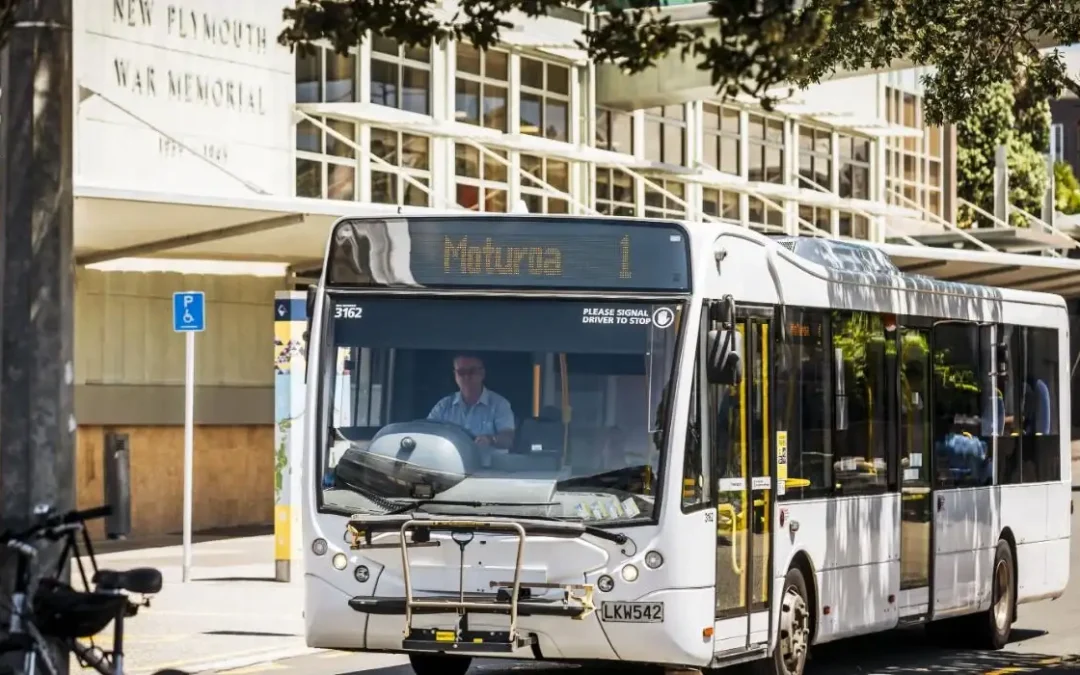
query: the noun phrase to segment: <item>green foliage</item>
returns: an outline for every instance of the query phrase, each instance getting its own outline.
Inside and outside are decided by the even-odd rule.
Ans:
[[[925,115],[931,124],[967,119],[984,91],[996,82],[1024,82],[1031,101],[1047,100],[1065,87],[1080,94],[1080,84],[1066,76],[1063,58],[1059,51],[1040,53],[1042,44],[1070,44],[1080,40],[1080,0],[709,0],[710,22],[678,25],[654,10],[661,0],[497,0],[459,0],[454,15],[443,14],[441,0],[298,0],[283,12],[287,24],[278,41],[307,50],[313,41],[327,40],[340,50],[357,45],[369,31],[412,45],[447,38],[466,39],[483,50],[498,43],[500,32],[511,27],[506,15],[514,11],[533,18],[566,7],[599,12],[593,26],[584,31],[581,44],[594,60],[614,63],[632,74],[649,68],[666,54],[680,55],[711,76],[721,98],[742,92],[758,98],[767,109],[778,101],[777,89],[804,87],[841,70],[851,71],[897,63],[935,68],[925,79]]]
[[[1054,168],[1055,192],[1055,205],[1057,210],[1068,215],[1080,214],[1080,184],[1074,174],[1070,164],[1063,162],[1056,162]]]
[[[996,147],[1006,145],[1009,174],[1010,202],[1030,213],[1038,215],[1048,182],[1044,153],[1049,149],[1050,105],[1044,100],[1033,100],[1031,91],[1023,87],[1017,89],[1005,81],[988,85],[972,107],[969,115],[957,124],[957,161],[958,195],[993,214],[994,171]],[[960,226],[970,226],[974,221],[986,219],[967,209],[960,209],[958,219]],[[1020,214],[1015,213],[1010,216],[1013,226],[1030,226],[1029,221]]]

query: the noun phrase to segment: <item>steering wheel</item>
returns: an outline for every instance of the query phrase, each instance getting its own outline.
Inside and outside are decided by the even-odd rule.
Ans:
[[[475,442],[476,436],[464,426],[457,423],[443,420],[434,420],[425,418],[420,421],[448,426],[459,429],[465,433],[469,438]]]

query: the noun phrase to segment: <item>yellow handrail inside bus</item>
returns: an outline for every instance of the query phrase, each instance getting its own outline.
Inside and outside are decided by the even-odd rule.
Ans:
[[[533,368],[533,396],[532,415],[534,418],[538,418],[540,413],[541,399],[541,367],[539,363],[534,363]]]
[[[717,506],[718,512],[718,516],[725,515],[731,519],[731,543],[732,559],[731,564],[733,572],[740,576],[744,573],[739,561],[736,531],[737,515],[733,505],[729,504],[720,504]],[[743,588],[742,592],[744,602],[745,587],[744,583],[739,585]]]
[[[764,323],[761,326],[761,349],[762,353],[761,364],[762,400],[762,450],[763,472],[765,476],[770,476],[770,454],[769,379],[770,362],[769,343],[769,325]],[[771,492],[766,488],[763,501],[763,532],[766,536],[761,539],[768,543],[771,525],[770,520]],[[767,570],[761,576],[761,591],[763,600],[768,596],[768,583],[770,575]],[[766,561],[770,559],[769,552],[765,551],[762,559]]]

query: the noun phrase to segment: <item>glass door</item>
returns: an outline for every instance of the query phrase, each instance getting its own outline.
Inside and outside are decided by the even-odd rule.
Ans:
[[[770,448],[769,349],[769,324],[767,319],[750,318],[738,321],[736,328],[741,337],[743,376],[737,385],[709,385],[709,409],[716,412],[713,459],[717,486],[717,507],[718,513],[716,618],[721,619],[743,616],[768,608],[772,493]],[[748,623],[748,641],[751,630]]]
[[[901,547],[901,591],[926,588],[930,585],[932,510],[929,391],[931,379],[930,366],[930,334],[927,329],[901,328],[900,341],[901,360],[900,383],[901,390],[900,423]]]

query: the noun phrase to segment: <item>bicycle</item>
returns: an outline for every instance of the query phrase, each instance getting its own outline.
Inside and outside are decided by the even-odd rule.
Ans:
[[[44,506],[34,510],[39,522],[23,532],[0,534],[0,544],[17,553],[15,586],[12,594],[7,636],[0,643],[0,654],[24,653],[20,675],[37,675],[40,663],[48,675],[59,675],[49,647],[56,644],[63,649],[63,655],[74,654],[82,667],[89,667],[104,675],[124,675],[124,619],[134,617],[141,607],[150,607],[150,597],[162,589],[162,576],[159,570],[148,567],[119,571],[98,568],[85,522],[111,515],[111,507],[105,506],[55,515],[50,507]],[[52,577],[41,575],[36,580],[33,571],[38,558],[38,542],[65,542]],[[61,580],[61,572],[72,557],[76,563],[84,592]],[[106,650],[94,644],[93,639],[110,624],[114,623],[112,650]],[[80,534],[92,571],[89,583],[83,559],[79,553]],[[188,675],[181,670],[160,670],[154,675]],[[131,602],[129,592],[143,596],[138,602]]]

